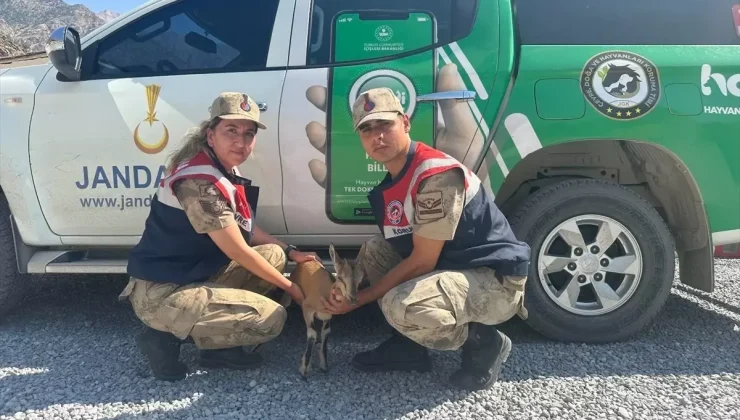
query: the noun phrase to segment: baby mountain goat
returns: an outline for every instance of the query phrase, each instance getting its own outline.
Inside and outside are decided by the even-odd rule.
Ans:
[[[326,343],[330,330],[330,322],[332,314],[325,312],[321,298],[329,299],[332,290],[336,290],[352,303],[356,302],[357,287],[363,278],[364,272],[354,261],[343,259],[336,254],[333,244],[330,244],[329,252],[335,268],[336,276],[330,273],[318,263],[313,261],[298,264],[290,276],[290,280],[299,285],[304,294],[305,298],[302,308],[303,315],[307,328],[307,345],[300,366],[300,373],[305,381],[311,365],[313,347],[318,343],[319,370],[324,373],[328,371]]]

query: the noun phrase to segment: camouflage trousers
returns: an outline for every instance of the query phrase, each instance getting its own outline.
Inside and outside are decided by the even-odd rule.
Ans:
[[[233,261],[206,282],[186,285],[155,283],[132,277],[118,299],[130,302],[136,315],[144,324],[154,329],[171,333],[183,340],[190,336],[198,349],[214,349],[261,344],[271,340],[279,335],[283,328],[287,317],[286,309],[264,295],[277,288],[251,273],[237,263]],[[283,250],[278,245],[264,245],[253,247],[278,271],[283,272],[286,262]]]
[[[390,290],[379,302],[384,317],[393,328],[410,339],[426,347],[437,350],[455,350],[460,348],[468,337],[468,323],[473,322],[491,325],[501,324],[516,315],[526,320],[527,314],[523,302],[526,277],[501,276],[498,280],[494,269],[485,267],[455,271],[435,271],[407,281]],[[377,236],[363,244],[356,261],[363,266],[368,282],[372,285],[403,260],[383,237]]]

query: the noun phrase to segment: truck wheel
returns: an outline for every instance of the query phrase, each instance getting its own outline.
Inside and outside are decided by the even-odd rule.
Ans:
[[[10,210],[6,199],[4,195],[0,193],[0,317],[3,317],[16,307],[23,296],[27,285],[27,276],[21,275],[18,270],[17,265],[15,247],[12,229],[10,221]]]
[[[547,186],[527,197],[516,209],[510,223],[517,237],[532,246],[532,257],[525,294],[525,303],[529,312],[527,324],[540,333],[554,340],[594,343],[612,342],[629,338],[650,324],[663,307],[670,292],[674,276],[674,241],[661,216],[645,199],[620,185],[591,179],[572,179]]]

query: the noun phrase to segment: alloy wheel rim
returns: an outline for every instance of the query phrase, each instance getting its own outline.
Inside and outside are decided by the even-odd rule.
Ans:
[[[587,214],[570,218],[559,224],[548,234],[538,252],[537,266],[539,281],[550,299],[566,311],[579,315],[596,316],[607,314],[623,306],[632,296],[642,280],[643,259],[641,249],[634,235],[621,223],[607,216],[592,214]]]

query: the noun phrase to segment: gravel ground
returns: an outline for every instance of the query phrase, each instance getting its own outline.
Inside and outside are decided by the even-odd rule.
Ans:
[[[306,383],[298,378],[298,366],[305,342],[305,330],[297,310],[292,308],[284,334],[261,349],[268,359],[262,370],[252,372],[196,371],[183,381],[173,384],[154,381],[135,347],[133,335],[138,327],[131,311],[115,300],[126,278],[73,277],[34,283],[34,293],[17,312],[0,325],[0,419],[54,419],[140,418],[357,419],[624,419],[740,419],[740,260],[717,260],[717,291],[710,296],[676,285],[664,311],[654,325],[638,338],[626,343],[596,346],[561,344],[547,341],[516,319],[501,328],[511,335],[515,347],[498,384],[489,390],[470,394],[448,390],[442,382],[456,367],[460,357],[454,353],[433,352],[435,371],[430,374],[360,374],[347,365],[353,353],[369,348],[384,338],[386,330],[376,325],[378,313],[367,309],[336,319],[329,344],[330,373],[312,375]],[[183,360],[196,370],[193,345],[183,347]]]

